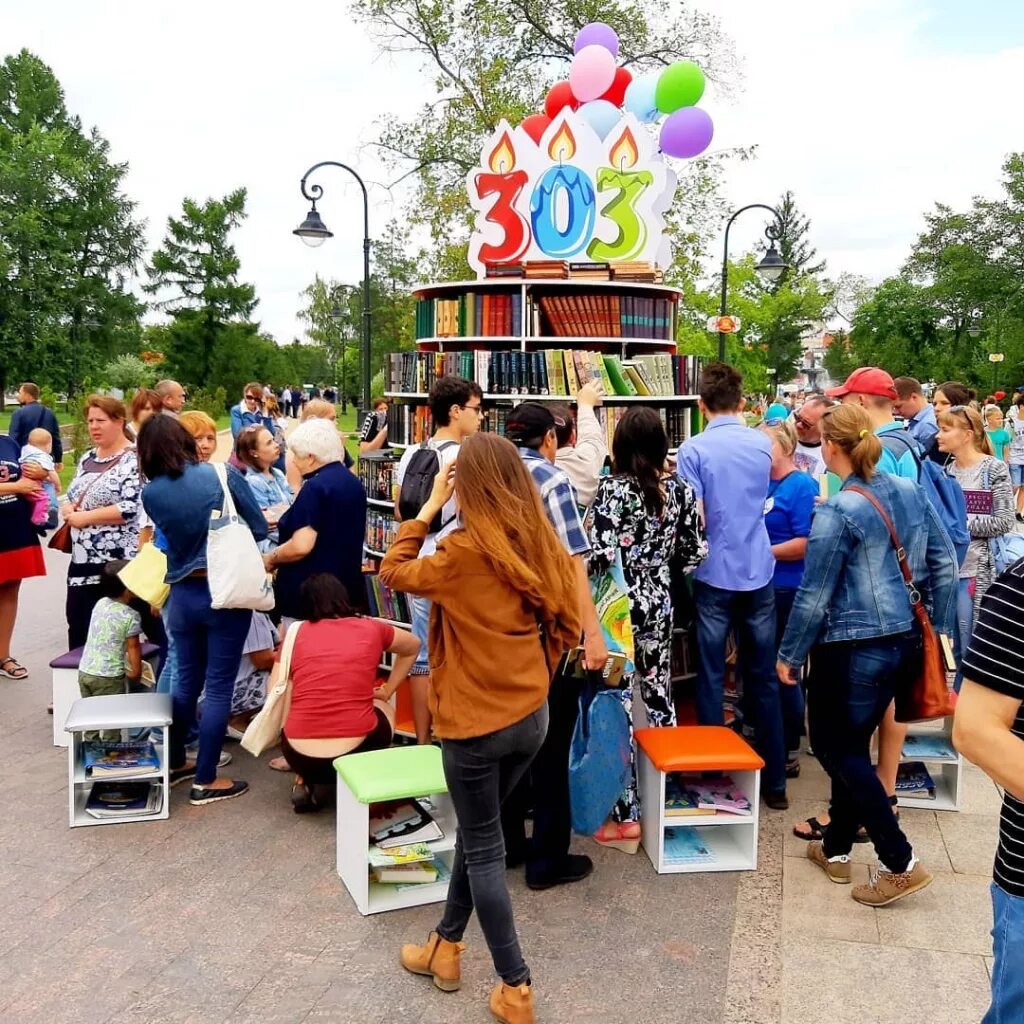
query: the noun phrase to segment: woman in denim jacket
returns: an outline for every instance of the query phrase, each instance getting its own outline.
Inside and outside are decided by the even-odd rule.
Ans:
[[[920,668],[921,648],[908,592],[884,520],[870,501],[850,488],[868,489],[887,512],[904,547],[914,579],[938,631],[950,633],[956,620],[957,562],[950,540],[920,487],[912,481],[874,471],[882,450],[866,413],[859,406],[843,405],[827,410],[822,419],[822,453],[827,467],[844,481],[843,489],[815,512],[805,559],[805,571],[779,651],[778,674],[784,684],[794,685],[795,674],[813,648],[808,694],[810,740],[832,783],[830,817],[822,842],[810,842],[807,856],[835,882],[847,885],[851,881],[850,853],[858,827],[863,824],[880,860],[879,868],[871,873],[869,884],[854,887],[853,899],[870,906],[886,905],[926,886],[933,878],[914,856],[870,759],[870,739],[892,703],[897,682],[912,677]]]

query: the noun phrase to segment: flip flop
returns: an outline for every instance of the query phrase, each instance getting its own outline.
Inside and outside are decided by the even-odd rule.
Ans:
[[[283,755],[271,759],[268,763],[268,767],[273,770],[285,773],[291,773],[292,769],[288,764],[286,759]]]
[[[812,816],[808,818],[804,821],[793,827],[792,832],[798,838],[805,841],[819,841],[823,840],[824,834],[824,829],[828,826],[823,826],[817,818]],[[863,844],[869,842],[869,838],[866,832],[861,828],[856,834],[853,840],[855,844]],[[811,833],[803,832],[798,830],[800,824],[807,824],[811,829]]]
[[[17,660],[12,657],[8,657],[0,661],[0,676],[15,680],[22,680],[28,677],[29,673]],[[13,671],[7,668],[11,665],[14,666]]]

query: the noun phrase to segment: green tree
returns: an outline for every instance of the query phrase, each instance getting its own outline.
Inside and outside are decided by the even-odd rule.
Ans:
[[[136,355],[124,354],[116,357],[105,365],[100,372],[101,379],[111,387],[116,388],[127,394],[141,387],[151,387],[157,378],[153,368]]]
[[[143,287],[147,293],[160,297],[153,305],[171,315],[174,329],[169,336],[169,350],[164,350],[171,365],[183,382],[205,386],[211,379],[214,351],[221,335],[229,325],[248,322],[257,303],[254,286],[239,281],[240,261],[228,235],[245,219],[246,190],[240,187],[221,199],[209,199],[202,204],[186,197],[181,218],[171,217],[162,246],[153,253],[147,271],[148,281]],[[226,343],[234,347],[236,334]]]
[[[810,219],[797,208],[793,191],[786,191],[777,205],[781,222],[781,232],[778,244],[780,255],[786,264],[786,269],[775,284],[777,290],[787,284],[790,280],[811,277],[817,278],[825,271],[825,260],[818,260],[818,255],[809,238],[811,223]]]

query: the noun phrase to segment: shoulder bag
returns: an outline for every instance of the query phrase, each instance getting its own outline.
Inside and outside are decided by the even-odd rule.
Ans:
[[[905,552],[889,516],[879,501],[869,491],[857,486],[848,486],[845,490],[857,493],[866,498],[877,510],[886,526],[906,585],[912,611],[920,631],[922,644],[922,665],[916,676],[907,680],[900,680],[895,695],[895,716],[897,721],[905,723],[930,720],[950,716],[953,711],[940,642],[914,583]]]
[[[1024,535],[1018,533],[1012,528],[1007,534],[989,538],[987,543],[996,575],[1000,574],[1010,567],[1024,555]],[[984,490],[990,490],[990,471],[991,462],[987,461],[983,467],[983,486]]]
[[[213,463],[213,467],[220,481],[223,497],[222,509],[211,513],[206,549],[208,583],[211,596],[211,606],[215,609],[249,609],[261,611],[273,610],[274,604],[273,588],[256,541],[249,527],[238,515],[227,481],[227,471],[224,463]]]
[[[257,757],[279,741],[290,707],[292,690],[291,667],[291,657],[298,631],[303,623],[294,621],[290,626],[283,643],[280,662],[280,675],[278,681],[268,694],[264,706],[248,725],[241,740],[241,746]]]
[[[73,544],[71,534],[72,527],[67,522],[63,522],[59,528],[53,534],[48,543],[48,548],[68,554],[72,552]],[[80,508],[88,494],[96,483],[112,468],[119,463],[131,446],[122,451],[116,458],[111,460],[95,477],[87,486],[78,500],[76,505]]]

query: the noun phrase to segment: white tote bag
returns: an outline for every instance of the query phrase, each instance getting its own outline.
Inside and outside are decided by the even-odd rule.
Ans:
[[[239,517],[227,483],[226,466],[215,462],[213,466],[219,478],[223,494],[223,506],[219,515],[214,511],[211,515],[206,549],[208,581],[213,609],[248,609],[266,611],[274,609],[274,595],[271,579],[265,568],[257,543],[247,524]]]
[[[291,624],[284,640],[279,666],[280,670],[278,682],[268,693],[264,706],[248,725],[241,741],[242,747],[257,757],[279,741],[290,706],[292,686],[291,673],[291,656],[298,630],[303,623],[299,621]]]

